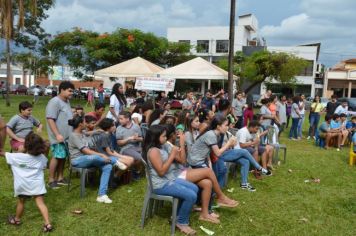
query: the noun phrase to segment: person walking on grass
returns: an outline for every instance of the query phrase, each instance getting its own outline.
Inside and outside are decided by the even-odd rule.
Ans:
[[[86,108],[88,105],[88,103],[93,110],[94,108],[94,89],[90,88],[87,93],[87,99]]]
[[[33,91],[34,91],[34,97],[33,104],[36,104],[37,103],[39,99],[40,87],[39,85],[36,85]]]
[[[53,227],[50,222],[49,218],[48,209],[44,201],[44,195],[46,192],[44,177],[44,171],[47,165],[47,157],[43,155],[46,150],[46,146],[44,140],[38,135],[31,132],[26,136],[24,144],[25,152],[27,153],[6,153],[6,161],[11,167],[14,178],[14,187],[15,197],[18,197],[16,212],[16,215],[8,217],[8,223],[12,225],[19,226],[21,223],[21,218],[24,212],[25,201],[34,198],[37,206],[41,213],[44,220],[43,232],[49,232],[53,230]]]
[[[50,162],[49,169],[49,180],[48,185],[51,189],[55,189],[59,188],[59,185],[68,185],[67,181],[65,180],[63,175],[65,160],[68,156],[68,152],[66,143],[70,133],[71,133],[72,129],[68,124],[68,120],[72,119],[73,115],[71,107],[69,101],[73,94],[75,88],[73,84],[69,81],[63,81],[59,86],[59,95],[51,99],[48,103],[46,108],[47,130],[50,143],[51,144],[50,149],[52,153],[52,158]]]

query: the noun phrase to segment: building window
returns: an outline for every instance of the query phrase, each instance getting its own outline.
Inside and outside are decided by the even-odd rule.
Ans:
[[[228,53],[229,45],[229,41],[227,40],[217,40],[216,43],[216,53]]]
[[[178,43],[185,44],[189,45],[190,47],[190,40],[179,40]]]
[[[15,78],[15,83],[16,85],[20,85],[21,83],[21,78]]]
[[[308,62],[308,65],[303,69],[299,75],[300,76],[313,76],[313,71],[314,61],[310,60],[306,61]]]
[[[209,51],[209,40],[198,40],[197,43],[197,52],[200,53],[208,53]]]

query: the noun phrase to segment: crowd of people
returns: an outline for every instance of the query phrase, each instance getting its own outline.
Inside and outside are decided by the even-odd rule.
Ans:
[[[305,95],[288,98],[284,95],[278,97],[269,90],[256,102],[260,107],[257,115],[253,102],[247,104],[246,94],[237,91],[231,103],[222,89],[215,94],[208,90],[203,98],[195,99],[192,91],[188,91],[181,110],[172,111],[166,92],[161,92],[156,100],[146,99],[146,92],[140,92],[136,101],[128,106],[123,87],[119,82],[113,86],[107,113],[102,99],[94,105],[94,111],[85,112],[82,106],[71,107],[70,102],[75,87],[70,81],[63,81],[59,86],[59,93],[48,102],[46,109],[46,120],[48,141],[40,137],[44,125],[32,115],[33,104],[25,101],[19,104],[19,113],[11,118],[6,125],[4,121],[0,122],[1,134],[0,151],[12,168],[14,179],[14,191],[18,201],[15,215],[9,218],[9,224],[20,225],[26,199],[33,197],[44,219],[43,232],[50,232],[53,228],[43,196],[46,192],[46,185],[44,179],[44,170],[47,166],[47,158],[50,151],[48,188],[56,189],[69,184],[64,177],[64,164],[68,158],[72,167],[83,168],[95,167],[101,170],[100,182],[96,202],[109,204],[113,202],[107,194],[109,187],[129,170],[133,179],[141,179],[146,165],[152,179],[153,191],[157,194],[172,196],[180,199],[177,215],[177,227],[188,236],[196,233],[189,225],[189,217],[194,205],[199,205],[200,216],[199,220],[215,223],[220,223],[220,215],[212,209],[214,199],[222,207],[236,207],[239,203],[225,195],[222,190],[227,185],[227,174],[231,163],[240,166],[240,189],[253,192],[257,190],[248,181],[250,171],[256,179],[271,176],[275,169],[273,162],[274,149],[278,147],[280,134],[290,125],[289,138],[294,141],[302,139],[302,128],[305,118]],[[356,135],[352,136],[356,123],[356,116],[347,122],[347,102],[337,103],[335,95],[325,108],[320,102],[320,97],[316,96],[310,108],[309,119],[310,126],[307,139],[324,139],[326,150],[333,145],[339,150],[349,140],[356,141]],[[4,145],[5,133],[10,137],[11,152],[5,154]],[[326,110],[325,122],[319,126],[320,116]]]

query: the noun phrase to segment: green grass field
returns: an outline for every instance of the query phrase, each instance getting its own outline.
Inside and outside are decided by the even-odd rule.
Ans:
[[[253,193],[239,190],[239,174],[237,179],[229,178],[228,188],[235,188],[235,192],[227,194],[241,202],[240,206],[234,209],[216,209],[221,216],[221,225],[215,225],[198,221],[198,213],[192,213],[191,222],[192,227],[198,231],[198,235],[206,234],[199,229],[200,225],[214,231],[216,235],[356,235],[356,168],[348,165],[348,147],[339,152],[334,149],[326,151],[315,146],[314,142],[305,140],[297,142],[287,140],[287,130],[281,139],[281,143],[287,144],[288,150],[287,163],[279,166],[272,177],[265,178],[261,181],[256,181],[251,174],[249,180],[256,187],[257,191]],[[139,227],[141,210],[146,184],[145,179],[123,186],[108,193],[114,202],[110,205],[96,203],[97,186],[87,188],[85,199],[79,199],[79,179],[75,177],[73,189],[68,193],[66,188],[55,190],[49,190],[45,198],[55,230],[52,235],[169,235],[170,230],[168,220],[171,209],[168,205],[152,218],[147,220],[144,230]],[[11,171],[7,165],[4,158],[0,158],[0,235],[41,235],[42,218],[33,201],[27,202],[22,226],[15,227],[6,223],[7,216],[15,213],[16,200],[13,196],[13,181]],[[12,96],[11,108],[5,107],[5,101],[0,98],[0,114],[7,120],[17,112],[18,103],[27,99],[31,101],[32,97]],[[48,98],[40,97],[40,103],[34,106],[33,115],[45,123],[45,108]],[[311,178],[320,178],[320,183],[305,183],[304,181]],[[75,209],[83,209],[83,215],[75,215],[71,213]],[[305,133],[309,125],[307,119],[304,126]],[[81,101],[73,101],[73,105]],[[7,139],[7,151],[9,148]]]

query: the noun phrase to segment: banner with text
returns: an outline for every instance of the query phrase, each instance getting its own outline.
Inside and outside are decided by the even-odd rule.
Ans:
[[[175,79],[160,78],[146,77],[137,77],[136,80],[135,85],[135,89],[140,90],[148,90],[161,91],[165,91],[169,92],[174,91],[175,83]]]

